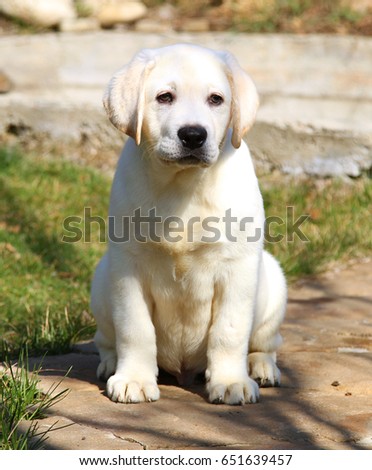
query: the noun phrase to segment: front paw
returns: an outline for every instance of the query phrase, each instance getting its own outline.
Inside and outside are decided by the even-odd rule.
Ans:
[[[124,403],[136,403],[157,401],[161,395],[155,379],[152,381],[144,381],[139,378],[137,379],[129,379],[123,375],[119,374],[115,374],[108,379],[107,386],[107,394],[112,401]]]
[[[215,404],[242,405],[249,403],[255,403],[259,401],[259,388],[256,382],[248,377],[244,379],[230,384],[222,383],[209,383],[208,388],[210,402]]]

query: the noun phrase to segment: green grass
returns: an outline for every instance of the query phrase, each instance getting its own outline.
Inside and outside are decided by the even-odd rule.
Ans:
[[[364,21],[368,16],[368,11],[363,14],[351,8],[350,6],[343,4],[342,0],[278,0],[276,1],[258,2],[245,13],[244,7],[236,14],[232,13],[232,24],[240,31],[259,33],[263,33],[267,32],[272,33],[276,32],[295,33],[333,33],[337,32],[370,34],[370,22],[366,26]]]
[[[111,180],[94,169],[71,164],[56,158],[47,160],[4,147],[0,152],[0,273],[0,333],[12,355],[27,344],[30,354],[67,352],[74,341],[93,336],[94,323],[89,311],[89,288],[94,267],[106,246],[99,242],[97,233],[98,223],[92,226],[91,242],[63,243],[63,220],[72,215],[83,217],[84,207],[92,207],[92,215],[106,218]],[[321,181],[269,176],[260,178],[266,209],[266,215],[278,217],[282,224],[275,223],[270,226],[270,234],[275,237],[281,235],[283,239],[277,243],[268,243],[266,247],[278,257],[290,281],[305,275],[317,274],[332,264],[372,253],[371,229],[372,183],[367,177],[347,183],[337,180]],[[299,227],[308,241],[303,241],[295,233],[291,241],[291,226],[298,217],[305,214],[312,216]],[[288,211],[287,207],[293,207],[293,217]]]
[[[46,161],[5,148],[0,151],[0,271],[2,275],[0,279],[0,333],[8,345],[10,351],[15,351],[26,343],[31,354],[44,352],[55,353],[67,351],[72,342],[92,334],[93,321],[88,311],[90,281],[94,265],[105,247],[94,240],[91,244],[61,242],[63,231],[62,222],[68,215],[82,215],[84,206],[93,206],[100,214],[106,214],[110,183],[95,171],[77,167],[62,161]]]
[[[41,431],[37,420],[42,419],[49,408],[66,396],[69,390],[64,390],[57,392],[60,382],[50,388],[47,393],[43,393],[39,388],[39,381],[38,374],[41,366],[36,367],[30,372],[28,364],[27,349],[21,351],[17,363],[14,364],[7,360],[4,361],[2,370],[0,370],[0,450],[29,450],[42,448],[43,444],[47,438],[47,434],[54,429],[62,429],[56,426],[57,422],[46,431]],[[27,420],[29,425],[22,426]]]
[[[372,181],[366,176],[355,181],[331,180],[304,179],[262,178],[261,183],[266,210],[266,216],[275,215],[283,219],[283,225],[273,224],[272,231],[274,236],[281,235],[283,239],[280,243],[267,243],[267,248],[280,260],[289,280],[295,280],[303,276],[318,274],[334,263],[341,263],[351,259],[371,255],[372,251],[371,226],[372,191]],[[302,215],[309,216],[300,227],[303,235],[308,240],[302,240],[295,232],[292,237],[291,225]]]

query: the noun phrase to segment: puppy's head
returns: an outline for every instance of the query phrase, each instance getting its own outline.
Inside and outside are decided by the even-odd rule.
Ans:
[[[177,45],[156,49],[146,49],[137,54],[130,63],[114,75],[107,88],[104,98],[104,105],[111,121],[119,129],[134,139],[139,146],[142,140],[150,154],[166,162],[186,166],[195,165],[208,166],[214,163],[217,159],[228,129],[232,128],[231,141],[235,149],[239,147],[243,136],[253,124],[258,104],[258,97],[256,89],[251,79],[241,68],[234,57],[229,52],[219,52],[191,45]]]

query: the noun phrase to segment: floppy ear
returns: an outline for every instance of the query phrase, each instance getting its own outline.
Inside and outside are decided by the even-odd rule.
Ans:
[[[242,69],[235,58],[231,53],[224,51],[222,56],[227,68],[227,74],[230,84],[232,92],[231,124],[233,130],[231,142],[234,147],[239,148],[244,134],[250,129],[254,122],[259,103],[259,99],[256,87],[249,75]]]
[[[140,144],[145,98],[145,84],[147,76],[155,64],[150,50],[143,50],[133,58],[131,62],[121,69],[113,76],[108,85],[104,94],[103,103],[110,120],[117,128],[134,139],[138,145]]]

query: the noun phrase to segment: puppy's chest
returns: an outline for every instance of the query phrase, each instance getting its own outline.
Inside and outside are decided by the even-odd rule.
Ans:
[[[206,354],[208,334],[212,316],[214,289],[214,278],[213,273],[203,269],[199,266],[193,264],[196,260],[191,256],[178,261],[175,265],[169,261],[164,263],[156,279],[154,278],[151,287],[151,291],[153,302],[153,321],[156,332],[158,351],[158,361],[160,366],[172,373],[181,374],[185,371],[202,371],[206,365]]]
[[[146,265],[148,284],[153,302],[153,322],[155,327],[158,347],[158,359],[159,365],[170,372],[181,375],[186,371],[200,371],[206,368],[206,355],[209,329],[211,324],[213,309],[217,307],[215,303],[215,284],[228,269],[228,261],[231,254],[231,247],[222,242],[209,243],[193,242],[164,243],[143,247],[146,252]]]
[[[195,289],[209,282],[216,276],[223,266],[223,263],[229,259],[231,255],[229,247],[225,245],[221,240],[214,243],[208,243],[199,240],[195,241],[191,241],[183,240],[175,243],[164,240],[162,242],[148,245],[145,250],[147,253],[148,266],[154,276],[152,277],[151,284],[157,284],[160,282],[166,282],[179,296],[184,293],[188,296],[190,292],[195,292]]]
[[[212,295],[214,280],[218,264],[215,258],[213,261],[211,250],[206,247],[195,244],[184,250],[177,249],[173,246],[162,246],[148,252],[148,278],[151,289],[155,296],[168,298],[173,302],[178,298],[180,302],[187,303],[189,301],[202,302],[205,297],[205,292],[208,291],[208,296]]]

